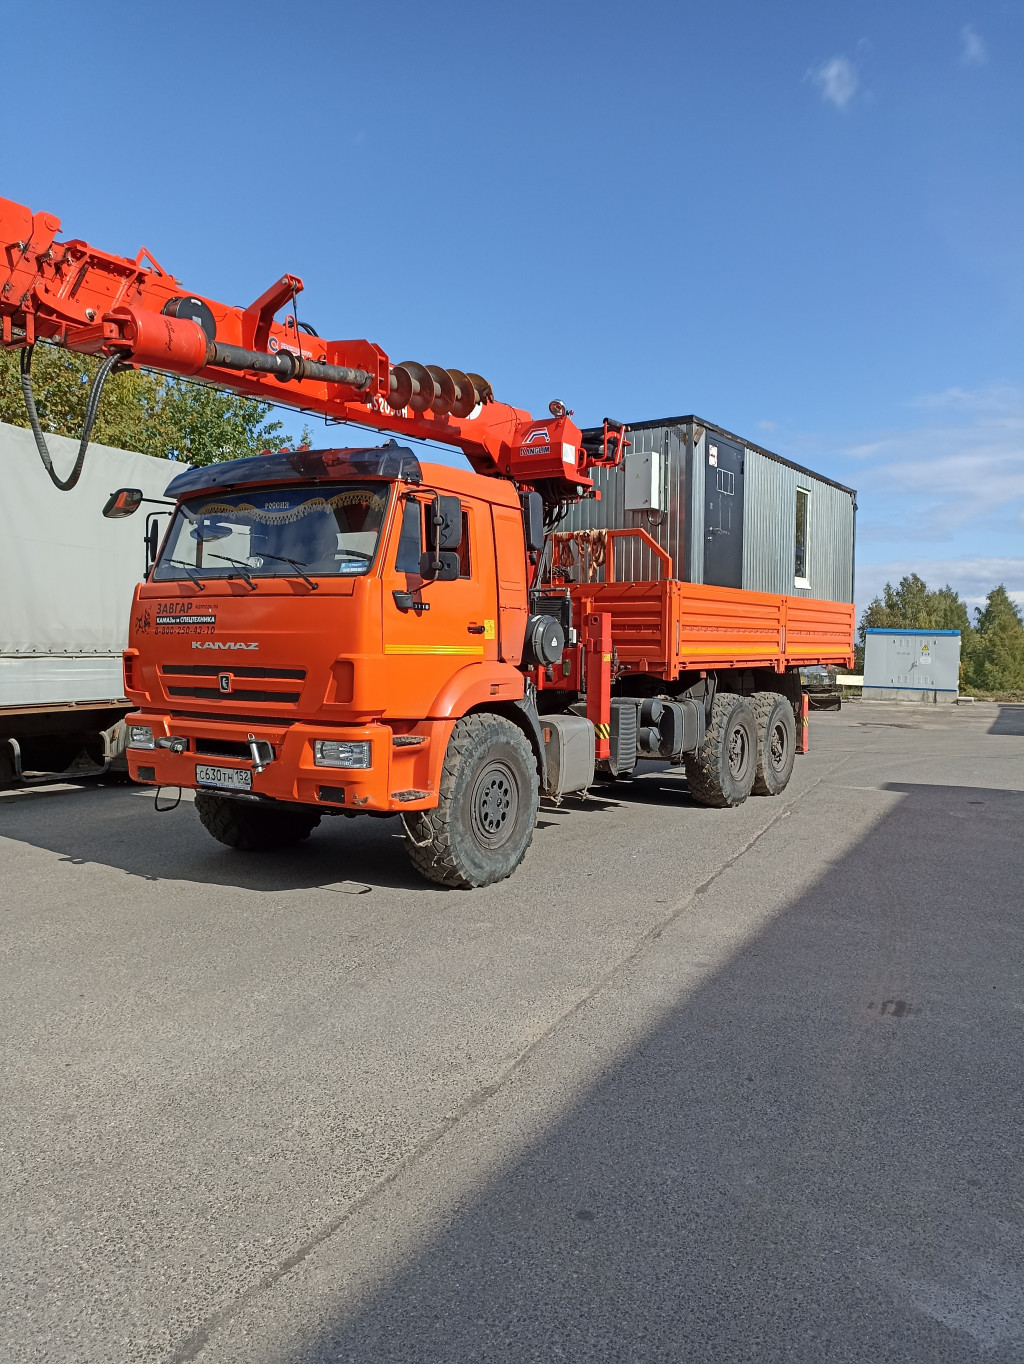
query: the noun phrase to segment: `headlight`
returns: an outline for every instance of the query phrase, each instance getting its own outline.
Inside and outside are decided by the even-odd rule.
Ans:
[[[153,730],[149,726],[135,725],[129,725],[127,729],[128,737],[128,747],[140,749],[154,749],[155,745]]]
[[[371,741],[348,741],[314,740],[314,763],[319,766],[339,768],[365,769],[371,766]]]

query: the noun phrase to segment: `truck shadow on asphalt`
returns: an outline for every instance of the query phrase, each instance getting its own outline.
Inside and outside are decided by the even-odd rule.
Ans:
[[[994,735],[1006,735],[1024,737],[1024,705],[1002,704],[999,708],[998,714],[986,733]]]
[[[751,923],[724,967],[678,989],[678,1004],[524,1152],[448,1213],[431,1216],[431,1237],[372,1290],[357,1269],[333,1266],[329,1247],[371,1243],[385,1257],[425,1193],[458,1169],[441,1145],[369,1208],[372,1231],[346,1220],[336,1242],[313,1242],[302,1279],[338,1304],[321,1303],[312,1319],[329,1322],[274,1356],[293,1364],[382,1361],[701,1360],[842,1361],[896,1359],[915,1363],[1019,1360],[1024,1333],[1023,1240],[1012,1191],[1019,1190],[1024,1016],[1019,1007],[1019,963],[1024,957],[1020,891],[1024,793],[1006,790],[895,784],[883,788],[902,797],[822,879],[772,917],[757,917],[749,888],[767,852],[744,862],[748,898],[726,932]],[[571,1019],[546,1043],[535,1067],[527,1060],[518,1087],[557,1085],[597,1052]],[[685,982],[706,949],[708,913],[729,914],[724,883],[717,902],[689,906],[665,930]],[[501,1090],[477,1117],[483,1149],[516,1127]],[[648,988],[643,963],[611,988],[613,1008]],[[799,854],[799,837],[775,851],[776,858]]]
[[[109,866],[150,881],[174,880],[267,893],[316,889],[346,880],[374,887],[443,894],[461,894],[422,880],[408,862],[400,817],[379,818],[325,816],[309,839],[291,849],[244,853],[220,845],[204,831],[191,802],[185,799],[176,809],[157,815],[142,788],[119,786],[85,788],[5,803],[0,812],[0,835],[56,853],[72,864]],[[560,827],[557,817],[566,813],[613,814],[630,802],[695,807],[678,775],[661,782],[661,772],[677,773],[666,764],[644,764],[632,780],[596,784],[586,800],[568,797],[562,805],[542,804],[536,828],[541,836]]]
[[[399,817],[385,819],[326,817],[308,840],[290,849],[244,853],[220,845],[203,830],[191,801],[159,816],[138,788],[95,789],[16,804],[3,808],[0,835],[60,854],[63,861],[112,867],[148,880],[173,880],[262,892],[279,892],[319,888],[346,880],[379,887],[447,893],[419,878],[407,861]]]

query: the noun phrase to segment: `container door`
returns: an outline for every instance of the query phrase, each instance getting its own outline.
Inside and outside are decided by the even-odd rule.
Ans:
[[[743,496],[744,452],[742,447],[708,431],[706,442],[704,583],[711,585],[738,588],[742,586]]]

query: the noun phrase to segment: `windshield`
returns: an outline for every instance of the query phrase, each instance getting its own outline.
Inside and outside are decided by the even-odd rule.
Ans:
[[[366,574],[372,565],[386,508],[388,483],[348,484],[327,488],[291,487],[208,494],[181,503],[153,575],[161,581],[200,577],[349,576]]]

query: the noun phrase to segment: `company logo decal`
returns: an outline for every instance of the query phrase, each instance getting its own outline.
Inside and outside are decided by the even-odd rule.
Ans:
[[[192,641],[191,649],[218,650],[257,650],[259,646],[258,642],[212,641]]]
[[[522,440],[520,447],[520,453],[525,456],[550,453],[550,442],[549,431],[547,427],[543,426],[532,429]]]
[[[157,601],[155,608],[154,633],[161,636],[174,635],[211,636],[216,633],[218,602],[204,602],[198,606],[193,602],[180,599]]]

